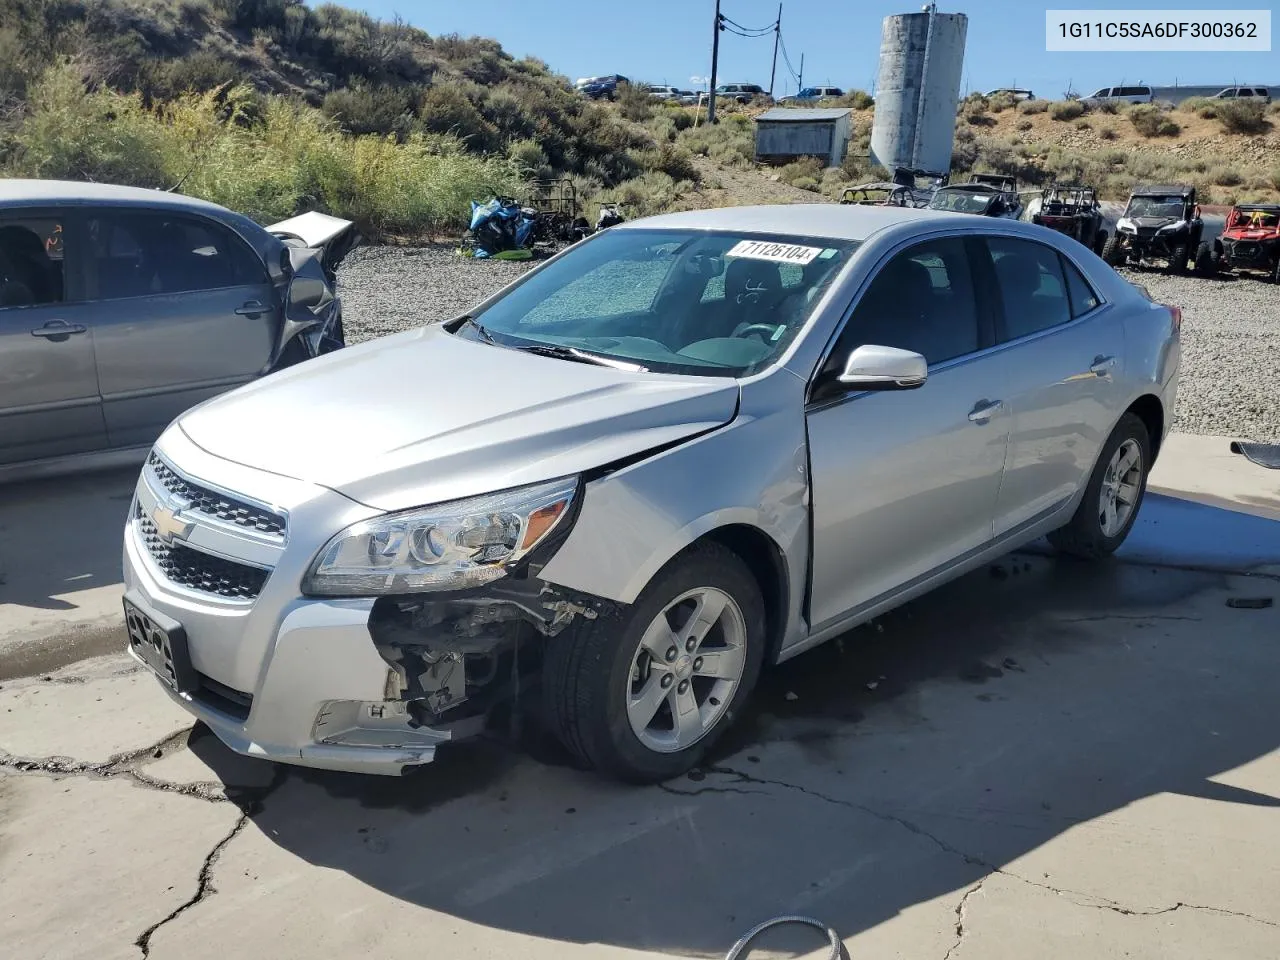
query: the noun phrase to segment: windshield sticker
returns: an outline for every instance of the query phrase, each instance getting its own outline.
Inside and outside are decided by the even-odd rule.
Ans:
[[[726,253],[726,257],[734,257],[804,265],[809,264],[822,252],[821,248],[762,241],[745,240],[738,243]]]

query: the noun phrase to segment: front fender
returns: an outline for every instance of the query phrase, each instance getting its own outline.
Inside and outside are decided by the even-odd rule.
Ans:
[[[759,531],[772,541],[784,558],[788,581],[788,609],[783,637],[784,645],[803,624],[801,613],[808,573],[809,533],[809,490],[808,455],[803,412],[803,381],[781,370],[744,388],[740,414],[729,425],[589,482],[573,531],[539,575],[548,582],[629,605],[667,562],[702,536],[724,526],[743,525]]]

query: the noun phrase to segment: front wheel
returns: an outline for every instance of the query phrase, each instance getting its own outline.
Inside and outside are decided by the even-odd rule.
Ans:
[[[1096,560],[1111,555],[1123,544],[1135,521],[1144,496],[1151,462],[1152,440],[1143,421],[1133,413],[1126,412],[1104,445],[1079,506],[1068,524],[1048,535],[1049,542],[1061,553],[1082,559]]]
[[[1271,276],[1272,282],[1280,286],[1280,257],[1278,257]]]
[[[1176,275],[1184,275],[1187,271],[1188,261],[1190,258],[1190,252],[1189,247],[1185,244],[1181,244],[1172,248],[1169,260],[1169,273]]]
[[[1125,252],[1122,247],[1120,242],[1120,238],[1118,234],[1114,234],[1104,242],[1101,253],[1102,260],[1114,268],[1123,263],[1125,259]]]
[[[740,711],[759,677],[765,644],[763,600],[753,575],[737,555],[717,544],[701,544],[661,570],[623,617],[584,621],[549,642],[543,668],[544,709],[551,730],[583,764],[626,782],[649,783],[670,779],[694,767]]]
[[[1095,235],[1093,243],[1093,249],[1096,254],[1103,256],[1109,239],[1107,231],[1103,230],[1099,230]]]

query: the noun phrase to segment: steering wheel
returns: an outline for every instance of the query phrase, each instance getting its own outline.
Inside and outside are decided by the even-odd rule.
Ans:
[[[754,334],[761,334],[767,341],[777,335],[779,330],[784,325],[780,324],[753,323],[738,331],[732,335],[736,338],[742,338]]]

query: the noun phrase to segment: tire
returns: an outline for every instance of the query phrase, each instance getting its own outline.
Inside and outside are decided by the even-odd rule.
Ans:
[[[584,620],[549,641],[543,665],[543,707],[547,727],[583,765],[616,779],[639,784],[659,782],[680,775],[698,764],[712,745],[739,714],[759,676],[766,642],[764,606],[755,577],[737,555],[715,543],[693,547],[658,573],[623,616]],[[728,598],[723,612],[701,638],[702,646],[650,656],[641,641],[656,628],[661,636],[660,617],[677,634],[687,628],[696,597],[672,607],[673,601],[699,591],[712,591],[702,597]],[[690,699],[710,716],[688,732],[697,736],[682,747],[674,713],[678,701],[687,704]],[[699,651],[708,656],[720,651],[726,676],[740,669],[736,683],[690,673],[702,660]],[[637,723],[644,724],[643,702],[648,689],[657,705],[647,725],[638,733],[628,703],[636,704]]]
[[[1201,242],[1197,249],[1195,259],[1195,271],[1198,276],[1208,278],[1215,276],[1217,272],[1217,265],[1214,259],[1211,246],[1206,242]]]
[[[1095,235],[1092,248],[1094,252],[1100,256],[1103,256],[1109,239],[1107,231],[1103,230],[1099,230]]]
[[[1169,260],[1169,273],[1175,275],[1185,275],[1187,272],[1188,261],[1190,258],[1190,252],[1189,247],[1184,243],[1173,248]]]
[[[1271,279],[1273,283],[1280,285],[1280,256],[1278,258],[1271,275]]]
[[[1120,245],[1120,239],[1118,235],[1112,235],[1106,239],[1102,247],[1101,256],[1104,261],[1113,268],[1123,263],[1125,258],[1124,252]]]
[[[1151,441],[1145,423],[1133,413],[1126,412],[1104,445],[1085,490],[1080,504],[1069,523],[1048,535],[1051,545],[1062,554],[1080,559],[1097,560],[1111,555],[1120,547],[1128,535],[1139,512],[1146,491],[1147,479],[1151,464]],[[1123,492],[1124,486],[1132,486],[1130,510],[1119,525],[1109,531],[1105,528],[1104,484],[1110,487],[1113,464],[1121,454],[1122,448],[1127,452],[1136,449],[1139,455],[1136,477],[1130,473],[1130,482],[1120,484],[1117,489]]]

